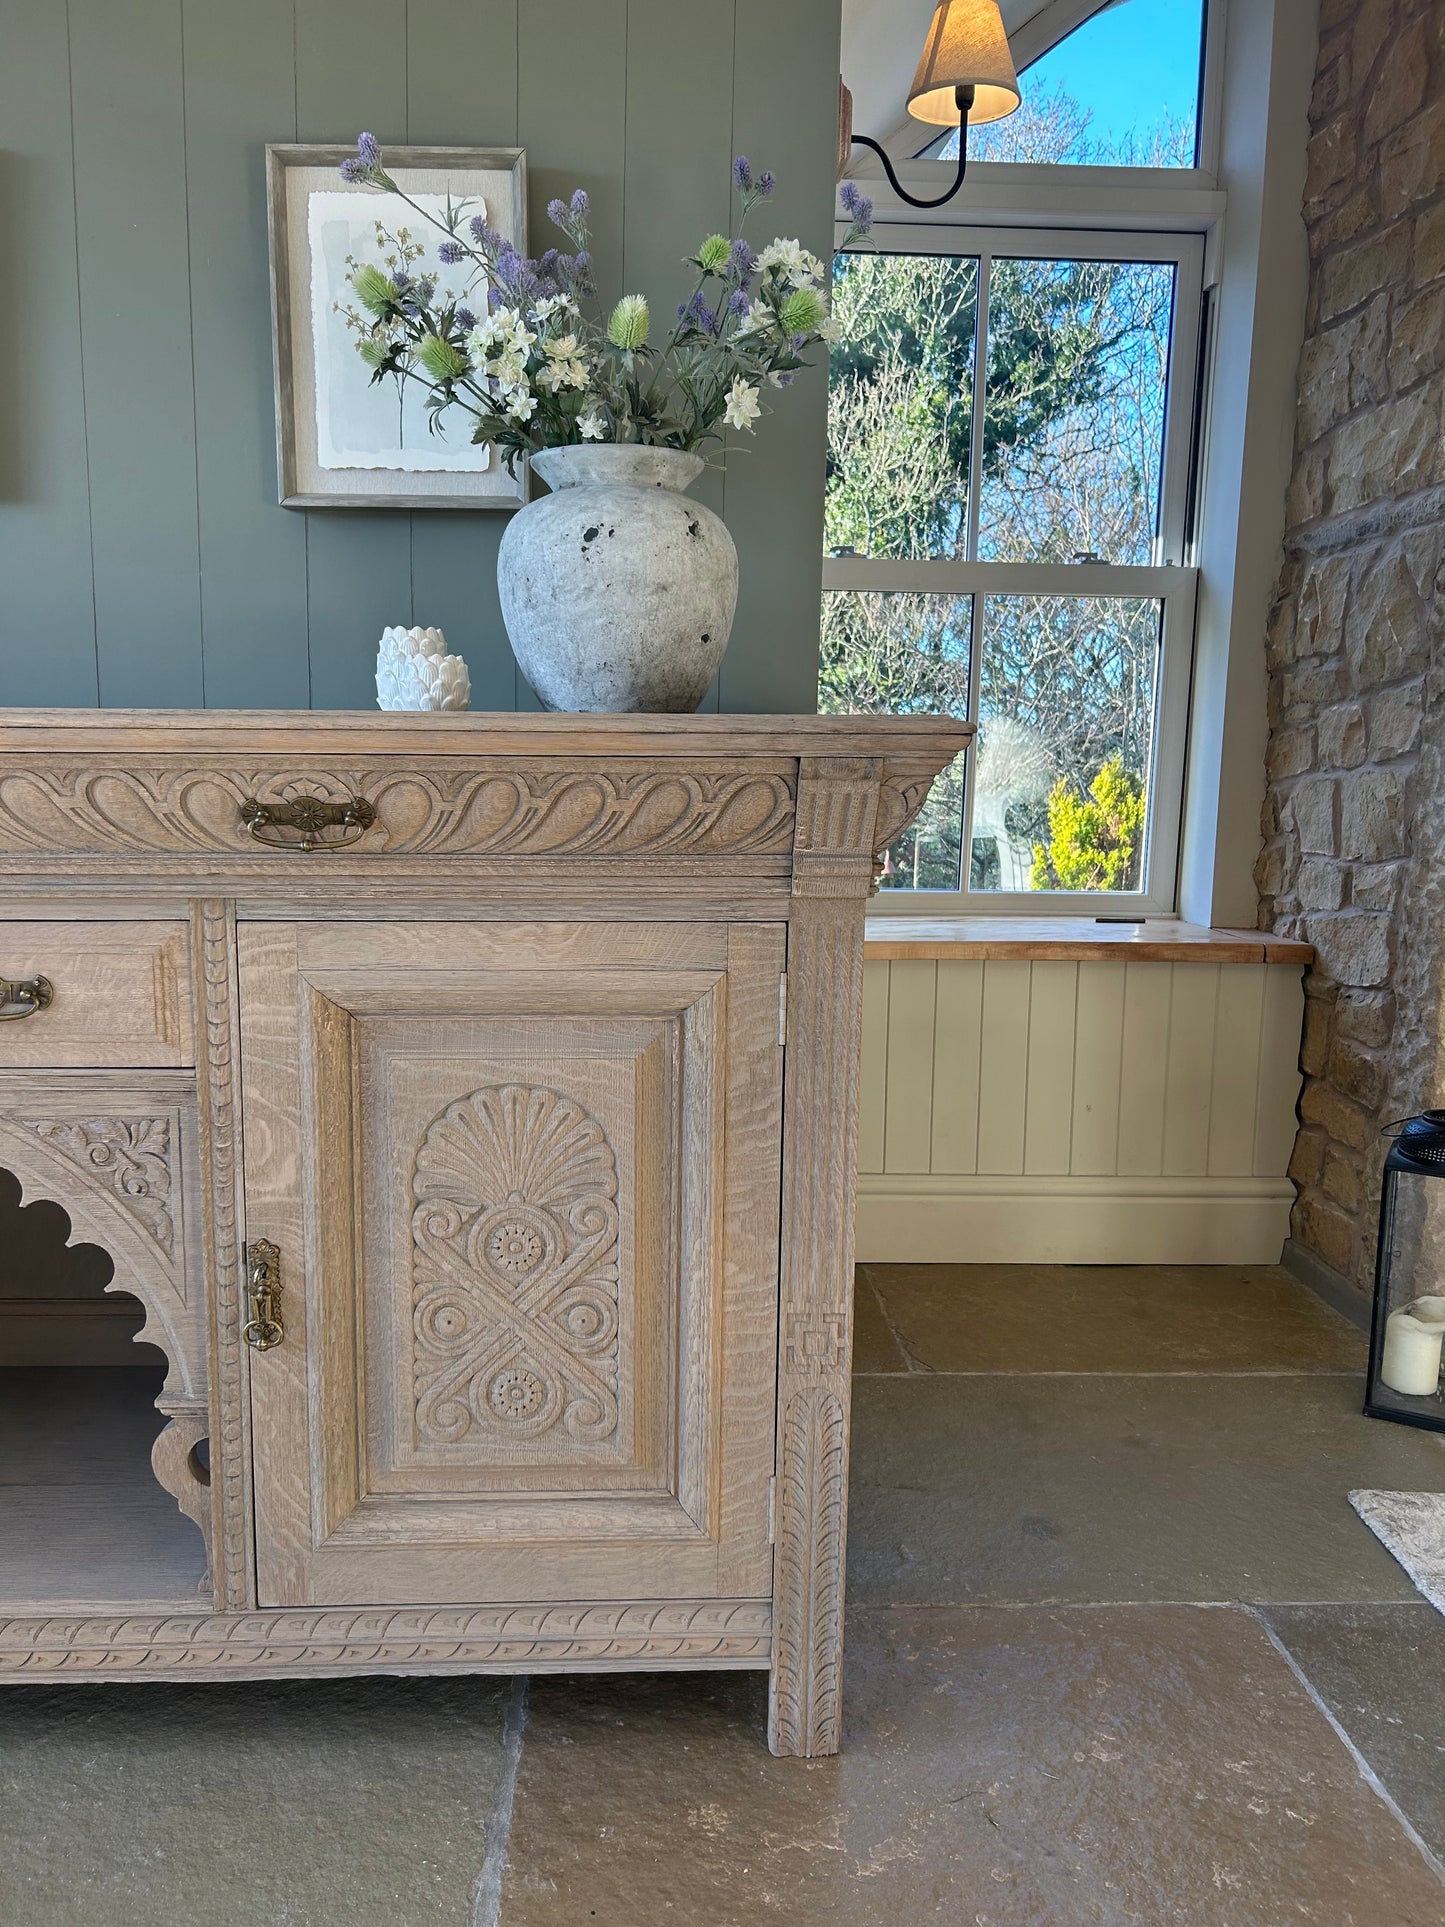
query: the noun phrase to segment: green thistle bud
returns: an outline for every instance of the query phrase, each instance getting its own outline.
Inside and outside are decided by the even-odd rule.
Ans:
[[[813,333],[827,317],[827,307],[823,296],[812,286],[803,286],[786,295],[780,304],[778,312],[784,331],[791,335]]]
[[[366,363],[374,369],[379,369],[386,361],[389,351],[386,343],[367,336],[357,344],[359,354]]]
[[[624,295],[616,305],[608,322],[608,338],[615,347],[627,352],[635,352],[645,346],[650,326],[650,316],[647,300],[641,295]]]
[[[371,314],[380,314],[395,299],[397,292],[396,286],[379,268],[369,263],[364,263],[355,269],[349,278],[359,301]]]
[[[435,335],[423,337],[416,350],[417,357],[427,374],[437,383],[453,380],[465,373],[470,365],[465,354],[443,338]]]
[[[728,238],[716,233],[704,240],[695,260],[704,273],[720,274],[727,266],[731,256],[732,244]]]

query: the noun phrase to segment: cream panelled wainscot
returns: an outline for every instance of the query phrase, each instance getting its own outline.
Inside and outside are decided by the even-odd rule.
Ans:
[[[0,1561],[0,1675],[12,1680],[673,1667],[770,1668],[774,1750],[825,1754],[838,1746],[863,916],[879,852],[913,816],[969,730],[938,719],[303,715],[0,711],[0,1168],[69,1215],[72,1241],[102,1245],[169,1365],[152,1473],[204,1536],[189,1576],[139,1538],[110,1574],[105,1562],[128,1497],[98,1484],[94,1537],[49,1534],[45,1506],[11,1506]],[[71,1468],[67,1504],[84,1503],[84,1465]]]

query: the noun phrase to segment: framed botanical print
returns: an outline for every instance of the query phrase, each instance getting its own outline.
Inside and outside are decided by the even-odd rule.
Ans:
[[[460,304],[485,302],[485,292],[467,288],[473,265],[444,266],[437,256],[446,234],[428,219],[462,203],[464,220],[480,217],[525,254],[526,167],[524,149],[447,147],[387,148],[387,172],[409,200],[341,179],[340,165],[353,147],[274,144],[266,147],[280,502],[286,507],[511,508],[525,500],[526,472],[513,479],[494,448],[469,441],[471,423],[460,408],[431,425],[422,385],[388,374],[377,382],[359,350],[360,320],[348,276],[356,262],[403,264],[414,280],[431,277]]]

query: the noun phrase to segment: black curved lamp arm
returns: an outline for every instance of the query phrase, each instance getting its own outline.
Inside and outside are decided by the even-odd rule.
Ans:
[[[944,194],[932,199],[921,199],[911,194],[901,185],[888,154],[880,143],[867,136],[851,135],[852,145],[862,145],[876,153],[881,160],[890,185],[899,198],[911,206],[922,209],[937,208],[955,196],[965,179],[968,156],[967,150],[968,114],[975,97],[975,88],[970,87],[955,87],[955,100],[960,114],[958,167],[954,181]]]

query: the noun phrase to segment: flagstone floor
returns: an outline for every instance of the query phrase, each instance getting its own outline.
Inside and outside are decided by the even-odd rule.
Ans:
[[[1359,1416],[1363,1339],[1280,1270],[928,1267],[860,1267],[845,1740],[838,1760],[773,1761],[762,1743],[766,1683],[756,1675],[12,1689],[0,1697],[0,1927],[748,1927],[774,1920],[834,1927],[1285,1927],[1440,1927],[1445,1909],[1445,1626],[1347,1506],[1351,1486],[1445,1490],[1445,1443]]]

